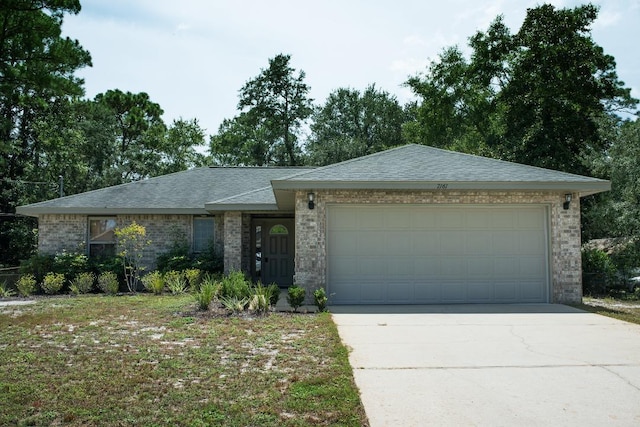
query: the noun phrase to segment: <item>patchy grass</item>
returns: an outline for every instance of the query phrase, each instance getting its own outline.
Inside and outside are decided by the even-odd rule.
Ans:
[[[368,424],[350,368],[346,350],[329,315],[274,314],[262,317],[213,317],[198,313],[192,296],[162,296],[139,295],[118,297],[96,296],[43,299],[32,305],[0,307],[0,425],[83,425],[141,426],[158,425],[193,426],[292,426],[325,425],[360,426]]]
[[[611,317],[633,323],[640,324],[640,301],[629,301],[610,298],[601,298],[585,297],[583,300],[583,304],[576,306],[579,308],[594,313]]]

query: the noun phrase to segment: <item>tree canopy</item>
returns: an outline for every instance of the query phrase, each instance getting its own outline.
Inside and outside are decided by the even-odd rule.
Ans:
[[[402,127],[405,117],[403,109],[395,97],[384,91],[378,89],[372,84],[365,89],[363,93],[355,89],[341,88],[334,91],[330,94],[324,105],[317,107],[313,114],[310,127],[311,133],[306,148],[309,157],[308,163],[318,165],[326,165],[377,152],[403,143],[402,132]]]
[[[290,55],[280,54],[269,60],[269,68],[261,70],[258,76],[248,81],[240,90],[238,106],[240,113],[236,118],[225,120],[220,127],[217,135],[212,136],[210,145],[211,153],[215,162],[221,164],[231,163],[249,165],[296,165],[300,163],[302,151],[298,140],[302,123],[312,114],[312,100],[308,97],[309,87],[304,81],[305,77],[304,71],[296,71],[290,64]]]
[[[595,151],[600,153],[607,149],[607,142],[601,137],[599,123],[605,115],[635,106],[637,101],[630,96],[630,91],[617,77],[614,59],[592,40],[590,28],[597,17],[597,6],[585,5],[570,9],[558,9],[548,4],[528,10],[524,23],[516,34],[511,34],[500,16],[494,21],[486,32],[479,32],[469,39],[471,54],[467,59],[457,47],[445,49],[438,62],[433,62],[425,75],[410,78],[407,84],[421,100],[414,108],[415,121],[406,125],[406,136],[408,140],[486,154],[512,161],[587,175],[591,167],[583,161]]]

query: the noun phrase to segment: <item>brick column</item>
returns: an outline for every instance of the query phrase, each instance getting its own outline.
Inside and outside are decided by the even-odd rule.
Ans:
[[[580,203],[580,198],[575,194],[568,210],[564,210],[562,206],[564,195],[559,196],[561,200],[553,205],[552,232],[552,258],[553,284],[552,303],[580,303],[582,299],[582,277],[581,254]]]
[[[242,262],[242,217],[241,212],[225,212],[224,217],[224,273],[227,274],[233,271],[240,271]]]

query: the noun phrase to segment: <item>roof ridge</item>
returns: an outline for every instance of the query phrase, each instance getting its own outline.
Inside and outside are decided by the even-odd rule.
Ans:
[[[596,178],[590,177],[583,175],[562,171],[555,169],[545,168],[537,166],[520,163],[512,161],[483,156],[475,154],[461,152],[430,146],[418,144],[408,144],[423,147],[429,149],[461,156],[471,157],[485,161],[490,161],[497,162],[505,164],[514,165],[534,169],[541,171],[551,171],[555,173],[562,174],[569,176],[575,176],[589,178],[594,179],[598,179]]]
[[[287,180],[295,177],[299,177],[312,172],[321,172],[328,169],[373,157],[379,156],[385,153],[387,153],[401,149],[413,146],[419,146],[419,144],[410,143],[412,144],[407,144],[390,148],[386,150],[380,151],[363,156],[350,159],[341,162],[335,163],[328,165],[317,167],[313,169],[288,176],[272,180],[273,181]]]
[[[205,202],[205,204],[212,204],[224,202],[232,199],[258,192],[268,190],[273,188],[270,184],[269,186],[267,186],[237,194],[220,199],[212,200],[214,201]]]

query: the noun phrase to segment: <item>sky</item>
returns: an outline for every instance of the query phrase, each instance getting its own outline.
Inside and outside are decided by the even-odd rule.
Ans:
[[[76,40],[91,53],[93,66],[81,70],[76,74],[85,79],[86,96],[90,98],[111,89],[134,92],[145,92],[164,109],[163,119],[168,125],[177,119],[197,119],[208,135],[215,134],[223,119],[237,116],[238,90],[268,66],[268,60],[281,53],[291,55],[291,66],[306,73],[305,82],[311,87],[310,96],[316,104],[322,104],[333,90],[344,87],[362,90],[371,84],[396,96],[402,104],[412,99],[411,92],[402,85],[408,78],[425,70],[444,48],[456,45],[464,49],[470,36],[479,31],[484,31],[499,14],[515,34],[524,20],[527,10],[545,2],[522,0],[314,0],[81,0],[82,10],[78,15],[66,15],[62,34]],[[632,91],[633,96],[640,99],[640,0],[602,0],[592,2],[600,7],[599,17],[592,27],[592,37],[606,52],[616,58],[618,76]],[[574,7],[586,2],[566,0],[546,1],[557,7]]]

